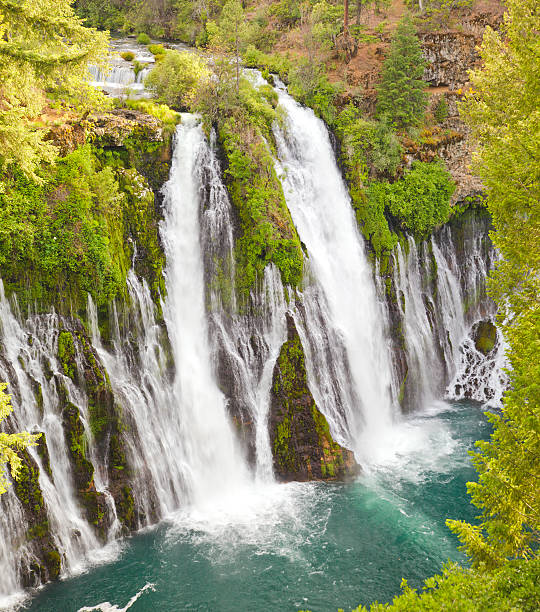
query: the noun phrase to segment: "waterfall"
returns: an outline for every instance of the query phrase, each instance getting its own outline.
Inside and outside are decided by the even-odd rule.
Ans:
[[[393,255],[393,281],[396,292],[395,300],[402,328],[407,363],[406,384],[406,409],[417,409],[444,396],[453,399],[468,397],[487,404],[499,405],[505,385],[504,365],[506,344],[498,330],[495,348],[486,356],[475,349],[471,335],[477,322],[484,320],[493,321],[496,313],[495,304],[487,297],[485,282],[496,256],[488,237],[488,220],[471,215],[461,229],[453,228],[451,224],[444,227],[429,240],[418,244],[409,236],[405,244],[396,246]]]
[[[285,130],[276,124],[274,130],[278,153],[278,172],[281,176],[287,203],[295,224],[308,253],[308,281],[296,316],[306,353],[310,386],[319,407],[327,417],[337,439],[354,450],[361,461],[370,455],[381,432],[391,426],[394,412],[391,394],[391,372],[388,347],[382,329],[382,310],[377,297],[372,272],[356,222],[348,193],[337,165],[326,127],[314,114],[312,110],[301,107],[280,87],[279,98],[288,115]]]
[[[200,238],[200,182],[196,179],[200,151],[207,147],[202,129],[196,117],[184,115],[178,130],[170,179],[164,188],[165,202],[165,219],[160,229],[167,259],[166,279],[167,295],[164,305],[164,312],[176,368],[174,391],[177,397],[177,409],[181,409],[180,435],[177,440],[192,503],[211,503],[221,494],[231,496],[248,478],[244,459],[238,450],[226,409],[226,399],[218,387],[211,366],[211,353],[205,307],[203,259]]]
[[[54,544],[62,553],[64,572],[76,571],[85,555],[100,545],[91,527],[83,516],[75,495],[72,470],[66,447],[61,415],[59,411],[59,391],[61,386],[67,390],[69,399],[80,406],[91,453],[92,449],[86,408],[87,402],[83,392],[74,385],[70,378],[61,373],[61,368],[56,356],[60,319],[55,313],[30,317],[24,325],[16,316],[4,293],[3,285],[0,280],[0,343],[2,347],[0,358],[0,381],[10,381],[9,391],[12,395],[13,414],[10,419],[14,431],[25,430],[42,433],[45,437],[52,472],[50,476],[44,468],[42,457],[34,447],[28,451],[39,468],[39,484],[50,530],[54,537]],[[13,593],[21,586],[20,575],[34,561],[34,543],[28,536],[29,525],[25,511],[12,486],[0,499],[0,597]]]

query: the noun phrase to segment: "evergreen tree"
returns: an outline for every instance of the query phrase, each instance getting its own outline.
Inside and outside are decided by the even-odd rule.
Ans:
[[[22,462],[16,451],[25,449],[29,446],[34,446],[40,434],[34,435],[25,432],[13,434],[8,434],[4,432],[0,432],[0,495],[4,493],[9,485],[4,469],[6,464],[9,464],[12,478],[17,479]],[[10,403],[10,396],[5,393],[6,383],[0,384],[0,424],[13,410]]]
[[[382,79],[378,89],[378,96],[376,112],[378,117],[385,117],[398,128],[405,128],[419,124],[422,118],[427,104],[426,83],[422,80],[425,64],[420,45],[414,26],[408,17],[401,21],[393,37],[389,54],[384,63],[382,73]]]
[[[89,108],[104,98],[88,84],[88,63],[100,63],[100,58],[106,53],[107,35],[85,27],[80,19],[73,14],[72,0],[0,0],[0,112],[0,169],[4,169],[11,164],[16,163],[28,174],[34,176],[33,171],[39,162],[52,160],[56,152],[53,146],[44,140],[44,131],[36,123],[47,102],[47,96],[56,96],[60,102]]]
[[[499,307],[499,319],[510,347],[507,353],[511,365],[509,390],[505,395],[502,415],[490,415],[495,430],[490,441],[479,443],[479,451],[473,458],[480,475],[478,483],[468,483],[473,503],[482,510],[480,526],[449,520],[449,525],[462,541],[475,566],[488,568],[499,566],[509,557],[537,558],[540,544],[540,104],[540,12],[537,0],[507,0],[508,9],[501,32],[486,28],[481,49],[483,68],[472,73],[473,89],[465,97],[461,110],[477,142],[476,167],[486,187],[488,208],[492,216],[495,229],[493,241],[502,257],[492,278],[491,289]]]

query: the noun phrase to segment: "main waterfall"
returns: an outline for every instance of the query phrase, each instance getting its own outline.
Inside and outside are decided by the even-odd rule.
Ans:
[[[380,433],[390,427],[394,417],[394,406],[392,400],[390,354],[383,332],[383,311],[378,300],[372,272],[356,222],[347,189],[340,173],[325,125],[311,110],[301,106],[280,87],[279,92],[280,104],[288,111],[285,130],[275,125],[279,162],[286,199],[294,221],[308,252],[308,281],[296,314],[307,355],[310,382],[316,401],[329,420],[338,439],[355,451],[360,460],[367,460],[373,455]]]

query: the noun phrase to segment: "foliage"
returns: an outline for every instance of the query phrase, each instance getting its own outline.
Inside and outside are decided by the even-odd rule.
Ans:
[[[154,241],[150,235],[151,219],[138,220],[138,215],[150,214],[146,206],[153,208],[154,195],[143,178],[134,170],[125,170],[117,158],[105,157],[106,165],[100,161],[88,144],[57,161],[57,165],[42,172],[42,184],[36,184],[17,170],[5,184],[5,191],[0,196],[0,203],[3,213],[0,217],[0,264],[7,289],[16,291],[23,305],[29,300],[50,303],[51,295],[57,296],[57,307],[66,302],[68,308],[76,308],[86,300],[86,292],[90,293],[98,305],[104,305],[124,290],[126,274],[130,266],[131,247],[126,237],[132,235],[151,264],[159,267],[159,255],[154,252]]]
[[[0,112],[0,169],[5,171],[11,164],[17,164],[27,174],[36,178],[35,168],[42,160],[49,161],[55,158],[56,148],[45,139],[45,130],[36,125],[36,121],[47,103],[46,93],[50,96],[61,96],[63,104],[73,104],[81,108],[95,107],[104,98],[87,83],[89,63],[99,63],[106,52],[107,36],[92,29],[84,27],[80,19],[74,15],[70,0],[0,0],[0,80],[2,84]]]
[[[135,55],[134,53],[130,51],[125,51],[127,52],[121,52],[120,55],[123,60],[130,62],[134,61]]]
[[[280,24],[282,24],[288,28],[295,26],[301,20],[300,3],[296,0],[281,0],[280,2],[276,2],[271,5],[269,10],[269,14],[277,18]]]
[[[446,98],[443,93],[440,97],[434,110],[434,117],[437,123],[442,123],[448,116],[448,107],[446,102]]]
[[[37,434],[33,435],[26,432],[10,434],[0,431],[0,495],[6,492],[9,485],[4,469],[9,462],[11,477],[17,481],[22,464],[22,460],[16,451],[21,451],[30,446],[35,446],[41,434]],[[13,409],[10,402],[10,396],[6,394],[5,390],[7,386],[5,383],[0,383],[0,423],[12,413]]]
[[[450,177],[443,164],[435,162],[430,163],[420,162],[414,162],[410,171],[406,172],[402,180],[398,180],[393,183],[371,182],[368,188],[368,200],[380,206],[386,205],[393,216],[399,219],[402,228],[410,231],[419,237],[426,237],[435,228],[448,220],[450,211],[449,203],[454,187]]]
[[[336,87],[330,83],[327,77],[323,65],[312,62],[306,59],[302,59],[290,68],[289,73],[289,92],[299,101],[307,106],[313,108],[317,115],[324,119],[327,123],[332,124],[335,118],[335,97],[338,91]]]
[[[405,18],[399,24],[392,38],[391,48],[383,66],[381,82],[377,89],[378,96],[376,111],[378,117],[386,116],[390,122],[401,128],[406,128],[417,125],[421,122],[427,102],[427,96],[425,90],[426,85],[422,78],[425,66],[420,44],[414,26],[409,18]]]
[[[495,426],[491,441],[480,444],[474,462],[480,475],[479,482],[469,484],[473,502],[481,511],[479,527],[449,520],[449,526],[459,537],[476,567],[497,567],[511,557],[537,558],[540,536],[540,369],[538,356],[540,352],[540,144],[540,89],[538,85],[540,70],[540,17],[537,0],[507,0],[508,9],[501,32],[486,28],[481,49],[483,68],[471,73],[472,89],[465,97],[460,109],[471,128],[477,143],[475,166],[487,189],[487,206],[492,216],[495,229],[493,240],[502,257],[492,277],[491,290],[499,306],[499,322],[509,344],[510,386],[505,396],[502,414],[490,417]]]
[[[487,611],[508,611],[535,612],[540,607],[540,562],[512,561],[501,568],[490,572],[480,572],[463,568],[453,565],[446,566],[441,574],[428,579],[420,593],[408,586],[406,580],[402,581],[403,594],[394,598],[392,604],[373,604],[368,608],[360,606],[352,612],[396,612],[450,610],[457,612]]]
[[[149,45],[151,42],[151,40],[147,33],[142,32],[138,34],[137,39],[137,43],[144,45]]]
[[[325,0],[321,0],[312,6],[311,19],[312,35],[315,42],[319,44],[321,49],[332,49],[336,47],[337,38],[342,29],[343,15],[343,8],[340,4],[336,5],[330,4]]]
[[[268,143],[271,136],[271,123],[277,117],[274,108],[276,101],[272,91],[267,88],[258,91],[248,82],[243,79],[236,103],[228,109],[228,113],[217,118],[219,139],[227,160],[226,181],[232,202],[238,212],[241,229],[241,235],[235,246],[237,292],[246,300],[252,287],[262,279],[265,267],[272,261],[279,270],[284,284],[297,286],[301,283],[303,268],[303,254],[299,239],[286,204],[281,184],[277,177]]]
[[[122,102],[122,105],[128,108],[146,113],[157,118],[167,126],[174,126],[179,123],[181,119],[181,115],[165,104],[159,104],[151,100],[143,99],[137,100],[127,100]]]
[[[168,51],[162,61],[158,63],[145,79],[145,86],[155,92],[160,100],[172,107],[182,109],[190,108],[194,101],[199,87],[208,79],[210,74],[204,59],[190,52]]]

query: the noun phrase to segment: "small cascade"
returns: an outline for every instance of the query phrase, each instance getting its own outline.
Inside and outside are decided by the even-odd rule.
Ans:
[[[154,56],[146,47],[128,39],[113,39],[110,43],[110,54],[108,58],[108,69],[95,65],[89,65],[88,69],[91,77],[91,83],[96,87],[115,97],[126,95],[133,97],[141,97],[145,96],[144,80],[152,68],[155,61]],[[133,61],[126,61],[120,56],[124,52],[133,53],[134,57]],[[136,63],[141,67],[138,71],[134,70]]]
[[[383,335],[381,306],[378,301],[372,273],[357,226],[347,190],[337,165],[326,127],[311,110],[300,106],[280,87],[279,98],[288,115],[286,129],[276,125],[274,131],[278,152],[278,172],[281,176],[286,199],[295,224],[308,252],[308,281],[297,314],[297,322],[306,352],[310,386],[319,407],[327,418],[337,440],[355,451],[360,461],[370,456],[378,436],[392,424],[394,415],[391,394],[391,372],[388,346]]]
[[[233,215],[229,196],[221,178],[221,171],[215,151],[215,134],[211,134],[210,146],[202,142],[195,164],[201,191],[201,237],[203,250],[210,338],[212,343],[212,362],[221,388],[228,399],[228,409],[248,446],[250,462],[255,463],[257,478],[265,482],[272,482],[272,456],[269,443],[267,421],[273,368],[281,347],[286,338],[285,316],[286,306],[279,270],[273,265],[266,267],[261,286],[251,292],[248,313],[239,313],[235,292],[234,235]]]
[[[12,431],[42,432],[42,443],[48,454],[39,453],[37,448],[29,448],[29,454],[39,469],[39,486],[43,499],[37,503],[39,510],[32,508],[44,521],[48,521],[48,530],[54,537],[45,543],[46,533],[41,534],[42,541],[38,542],[36,526],[29,521],[29,508],[24,506],[15,493],[14,485],[0,499],[0,539],[2,551],[0,558],[0,596],[16,591],[21,585],[21,574],[34,575],[35,584],[39,583],[39,573],[32,570],[39,555],[37,547],[60,550],[64,572],[75,571],[90,551],[98,548],[101,544],[83,514],[75,493],[72,465],[67,452],[59,394],[67,392],[68,400],[79,406],[91,457],[94,451],[87,410],[88,401],[83,390],[75,386],[70,378],[64,375],[57,357],[57,346],[61,320],[57,314],[50,314],[31,317],[23,323],[5,297],[3,285],[0,280],[0,381],[9,381],[9,391],[12,395],[13,414],[7,422]],[[96,480],[95,484],[98,491],[101,484]],[[30,487],[33,483],[27,482],[25,486]]]
[[[489,222],[486,217],[477,218],[473,213],[460,225],[447,225],[428,241],[418,244],[409,236],[406,243],[397,245],[393,254],[393,284],[395,288],[394,306],[399,313],[399,325],[402,333],[407,368],[402,384],[402,403],[407,410],[417,409],[445,395],[452,399],[470,398],[485,402],[500,402],[505,377],[501,369],[504,363],[504,344],[498,331],[495,345],[486,356],[474,348],[474,341],[471,336],[475,324],[483,320],[493,320],[496,307],[486,294],[485,280],[495,258],[495,252],[488,238]]]

